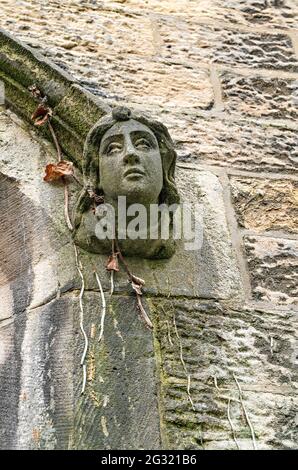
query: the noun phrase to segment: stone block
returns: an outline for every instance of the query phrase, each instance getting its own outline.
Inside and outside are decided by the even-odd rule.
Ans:
[[[297,234],[298,232],[298,182],[289,180],[270,180],[236,177],[232,177],[230,180],[233,200],[239,225],[246,229],[261,232],[270,230],[287,232]]]
[[[114,7],[122,7],[122,11],[133,9],[144,15],[144,10],[151,13],[152,11],[158,14],[181,17],[185,18],[189,17],[197,19],[201,22],[211,23],[220,22],[228,23],[235,25],[269,28],[297,28],[298,21],[295,0],[280,1],[272,0],[230,0],[224,3],[220,0],[205,0],[198,2],[195,0],[164,0],[161,2],[158,0],[146,0],[142,2],[138,0],[119,0],[113,2]],[[113,8],[110,3],[104,2],[106,8],[109,6]]]
[[[297,259],[298,241],[281,238],[274,238],[258,236],[247,236],[244,241],[250,274],[253,296],[256,300],[260,300],[282,305],[297,305],[298,298],[297,285],[297,272],[298,263]]]
[[[160,349],[161,385],[163,403],[161,421],[162,426],[163,448],[178,449],[237,449],[237,443],[240,449],[253,449],[253,440],[250,428],[243,412],[244,407],[252,425],[257,449],[295,448],[297,436],[295,425],[295,410],[297,378],[295,374],[295,335],[296,321],[294,312],[275,310],[254,310],[244,306],[239,310],[210,302],[202,301],[169,299],[154,302],[155,316],[157,324],[156,333]],[[242,400],[241,404],[237,381],[241,389]],[[237,442],[233,438],[233,428]]]
[[[297,149],[298,140],[297,131],[271,125],[266,123],[258,124],[251,121],[247,121],[244,117],[237,120],[223,117],[208,118],[192,113],[183,113],[178,112],[174,114],[163,114],[163,120],[170,130],[175,142],[180,162],[194,162],[200,164],[214,165],[227,168],[231,167],[242,171],[265,172],[296,173],[298,156]]]
[[[131,257],[126,259],[132,272],[146,281],[145,290],[150,295],[173,295],[209,298],[239,298],[243,296],[242,284],[237,264],[236,255],[232,243],[226,218],[223,189],[217,177],[212,172],[177,169],[177,182],[182,201],[191,205],[193,212],[195,204],[199,204],[199,215],[197,227],[195,233],[199,244],[189,251],[185,237],[177,241],[176,251],[172,258],[163,260],[145,260],[141,258]],[[105,267],[107,257],[80,251],[87,288],[98,289],[93,273],[94,265],[97,269],[105,289],[109,289],[109,279]],[[75,278],[75,266],[70,261],[73,249],[69,246],[65,246],[65,253],[61,256],[61,260],[68,260],[68,268],[66,273],[64,263],[58,265],[58,274],[61,286],[69,285],[70,279]],[[123,271],[115,275],[115,289],[119,292],[128,292],[127,276]],[[69,276],[69,281],[65,276]],[[192,215],[192,224],[194,219]]]
[[[98,67],[98,57],[90,57],[87,68],[83,55],[79,54],[76,58],[71,55],[65,56],[57,62],[54,56],[49,56],[61,66],[62,62],[86,88],[94,94],[107,99],[109,103],[123,102],[127,105],[143,105],[145,99],[147,109],[154,107],[160,109],[174,109],[182,105],[188,108],[209,109],[213,103],[213,91],[208,71],[184,66],[179,64],[163,64],[162,62],[146,60],[142,58],[117,56],[112,59],[106,56],[100,59],[100,67]]]
[[[237,75],[229,72],[225,72],[221,74],[221,79],[224,104],[228,112],[236,112],[245,116],[249,116],[254,118],[279,119],[295,119],[297,116],[297,103],[298,81],[284,78],[269,78],[253,76],[249,77]]]
[[[159,413],[158,408],[158,386],[152,334],[144,325],[138,314],[133,296],[126,297],[118,296],[112,297],[106,296],[107,307],[103,338],[99,344],[98,340],[100,331],[101,313],[101,302],[99,293],[86,292],[84,299],[84,327],[89,339],[89,347],[86,361],[87,365],[87,383],[85,393],[80,395],[82,380],[82,371],[77,360],[76,367],[76,401],[74,413],[74,422],[73,437],[71,446],[75,449],[120,449],[124,450],[135,449],[160,449]],[[82,352],[84,343],[81,334],[76,338],[76,350]],[[148,304],[144,303],[147,313],[152,317]],[[79,325],[77,316],[76,326],[78,330]]]
[[[208,64],[215,63],[241,67],[276,69],[294,72],[298,72],[298,64],[290,37],[284,34],[244,32],[226,28],[223,29],[222,25],[207,25],[197,24],[193,17],[183,21],[175,17],[169,18],[159,18],[157,23],[162,42],[161,55],[170,61],[179,59],[183,62],[198,64],[202,62]]]

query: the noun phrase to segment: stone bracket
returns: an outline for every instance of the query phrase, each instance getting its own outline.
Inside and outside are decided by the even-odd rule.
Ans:
[[[54,112],[52,120],[62,149],[69,159],[73,160],[77,166],[81,168],[83,146],[87,133],[97,120],[110,110],[109,106],[100,99],[85,90],[68,74],[30,47],[15,39],[0,28],[0,81],[4,82],[5,100],[6,104],[10,107],[19,115],[32,123],[31,116],[37,105],[28,88],[34,84],[48,99],[48,103]],[[50,135],[44,127],[41,132],[50,139]]]

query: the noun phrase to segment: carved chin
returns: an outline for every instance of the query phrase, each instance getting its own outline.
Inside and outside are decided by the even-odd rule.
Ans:
[[[140,174],[141,178],[126,178],[122,181],[115,198],[119,196],[126,196],[131,203],[140,203],[157,202],[159,194],[156,193],[156,187],[149,186],[142,176]]]

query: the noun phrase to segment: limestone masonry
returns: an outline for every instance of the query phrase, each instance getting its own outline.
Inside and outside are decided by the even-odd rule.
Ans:
[[[112,1],[0,0],[0,27],[61,68],[108,109],[120,104],[145,113],[167,125],[178,153],[176,182],[183,201],[203,203],[204,211],[204,243],[201,252],[184,252],[181,246],[170,260],[130,260],[131,269],[147,281],[144,302],[154,324],[153,338],[135,314],[134,297],[128,294],[126,276],[118,276],[116,294],[110,299],[103,343],[97,343],[101,297],[92,271],[95,263],[108,299],[109,279],[105,271],[105,257],[80,251],[85,280],[85,327],[91,342],[87,357],[87,392],[80,396],[82,342],[79,326],[79,302],[80,284],[71,238],[64,224],[63,189],[42,182],[44,166],[55,159],[54,146],[19,115],[10,94],[10,109],[0,105],[0,299],[0,448],[26,449],[137,449],[295,449],[298,441],[297,374],[298,236],[298,0],[124,0]],[[92,125],[98,102],[86,99],[86,105],[73,126],[67,119],[67,108],[62,108],[68,125],[77,132],[78,143]],[[80,168],[81,149],[70,137],[64,147]],[[69,190],[72,205],[79,189],[74,183]],[[98,104],[98,116],[107,111]],[[0,43],[0,81],[2,53]]]

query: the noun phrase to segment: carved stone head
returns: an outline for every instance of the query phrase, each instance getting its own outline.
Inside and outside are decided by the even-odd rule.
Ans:
[[[118,107],[98,121],[90,131],[85,142],[83,163],[84,167],[84,189],[80,197],[75,216],[75,229],[79,230],[84,216],[88,211],[92,203],[91,194],[97,199],[101,196],[106,203],[116,206],[119,196],[125,196],[128,205],[139,203],[149,208],[150,204],[165,204],[169,205],[180,202],[174,179],[176,156],[172,140],[165,126],[158,122],[150,120],[142,115],[133,114],[128,108]],[[140,243],[135,240],[133,244],[125,242],[122,251],[128,255],[135,255],[147,257],[169,257],[173,252],[173,241],[160,240],[150,244],[150,240]],[[98,242],[89,234],[88,239],[93,240],[87,250],[105,252],[102,241],[102,248],[98,249]],[[86,243],[82,242],[82,234],[76,237],[78,242],[86,248]]]

